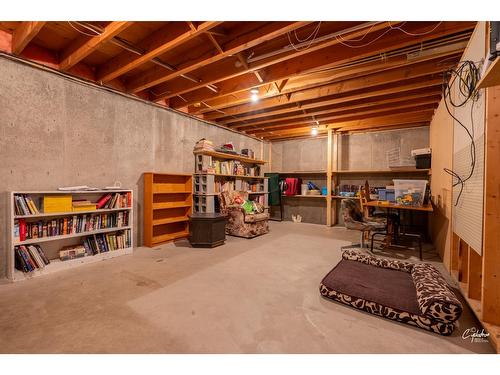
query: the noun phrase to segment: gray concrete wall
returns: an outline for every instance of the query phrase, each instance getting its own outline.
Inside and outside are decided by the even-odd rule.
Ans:
[[[402,164],[407,164],[408,161],[415,162],[411,157],[411,150],[422,148],[429,147],[429,127],[414,128],[397,130],[366,133],[362,133],[340,136],[339,143],[338,157],[340,170],[375,170],[388,169],[389,165],[387,156],[387,152],[391,150],[399,149],[400,157]]]
[[[13,61],[0,56],[0,190],[6,198],[6,191],[23,190],[53,190],[60,186],[88,185],[93,186],[107,186],[119,180],[123,187],[134,189],[135,226],[136,243],[141,243],[142,221],[142,173],[148,171],[182,173],[192,173],[194,162],[192,149],[196,141],[203,137],[210,139],[216,144],[232,141],[238,149],[250,147],[260,156],[261,145],[260,141],[139,101],[135,100]],[[4,277],[6,269],[7,221],[6,199],[2,199],[0,205],[0,277]]]
[[[429,147],[429,127],[344,135],[339,138],[338,161],[338,170],[381,170],[389,168],[387,154],[389,150],[399,149],[401,163],[414,162],[411,156],[411,150],[420,148]],[[312,171],[327,170],[327,138],[316,138],[315,139],[283,141],[272,143],[272,171],[281,172]],[[326,202],[311,202],[313,198],[286,198],[284,202],[284,220],[291,220],[291,214],[300,214],[305,222],[320,224],[326,224]],[[362,185],[367,178],[371,186],[384,186],[392,183],[392,177],[387,175],[371,175],[361,174],[344,176],[340,179],[339,184]],[[313,180],[319,187],[326,186],[326,177],[322,180]],[[339,224],[343,224],[338,208],[336,214]],[[401,178],[415,178],[415,175],[400,175]],[[309,176],[299,176],[306,182],[312,178]]]

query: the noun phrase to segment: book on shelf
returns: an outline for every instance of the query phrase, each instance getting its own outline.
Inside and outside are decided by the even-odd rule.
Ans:
[[[75,215],[62,218],[57,218],[46,220],[42,220],[35,222],[28,222],[24,219],[15,220],[14,225],[14,237],[15,241],[24,241],[28,239],[33,239],[40,238],[63,235],[67,235],[111,228],[119,228],[128,226],[129,220],[129,211],[116,212],[100,214]]]
[[[83,211],[89,211],[101,209],[109,209],[130,208],[132,204],[132,199],[131,192],[120,193],[107,193],[100,197],[97,202],[92,202],[87,199],[73,199],[71,195],[45,195],[40,198],[40,205],[36,204],[32,197],[27,194],[14,194],[14,207],[15,215],[26,216],[33,215],[37,215],[41,213],[59,213]]]
[[[18,246],[15,246],[14,250],[15,256],[15,268],[21,271],[26,272],[32,272],[38,269],[42,269],[43,268],[50,263],[44,252],[40,246],[35,244],[26,246],[22,245]]]
[[[30,196],[24,194],[14,195],[14,206],[16,215],[32,215],[39,214],[40,212],[37,206]]]
[[[96,204],[96,209],[101,209],[126,208],[131,207],[131,192],[125,193],[109,193],[105,194],[99,198]]]
[[[251,167],[243,164],[237,160],[233,160],[223,161],[215,160],[213,163],[213,167],[215,171],[215,174],[222,174],[244,176],[260,176],[260,166],[255,166]]]
[[[82,243],[78,245],[64,246],[59,252],[59,258],[62,262],[63,261],[80,258],[86,256],[86,249]]]
[[[86,251],[87,255],[94,255],[110,251],[127,248],[131,246],[131,230],[125,230],[112,233],[102,234],[98,234],[84,238],[83,245]]]

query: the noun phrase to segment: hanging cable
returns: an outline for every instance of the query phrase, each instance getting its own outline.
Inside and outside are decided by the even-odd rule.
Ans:
[[[66,22],[76,31],[82,34],[90,37],[94,37],[100,35],[100,33],[94,30],[91,30],[95,33],[93,34],[92,34],[82,31],[74,26],[71,20]]]
[[[459,192],[454,205],[457,206],[461,197],[465,183],[473,176],[476,164],[476,151],[473,115],[474,104],[478,99],[478,94],[476,90],[476,86],[480,78],[480,73],[479,69],[473,61],[461,61],[456,68],[452,68],[445,72],[443,84],[443,97],[446,109],[449,114],[465,131],[470,140],[470,157],[471,161],[469,173],[465,177],[461,176],[455,171],[448,168],[444,168],[445,172],[452,176],[455,180],[452,185],[453,187],[460,186]],[[454,108],[458,108],[465,107],[470,101],[470,111],[471,129],[462,123],[450,110],[450,105]],[[453,99],[453,90],[458,93],[458,98]]]

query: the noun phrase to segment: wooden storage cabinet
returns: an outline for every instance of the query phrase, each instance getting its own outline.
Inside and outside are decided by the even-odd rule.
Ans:
[[[143,221],[144,225],[144,245],[150,247],[163,243],[179,239],[189,237],[189,216],[192,211],[192,176],[185,174],[169,174],[148,172],[144,174],[144,217]]]

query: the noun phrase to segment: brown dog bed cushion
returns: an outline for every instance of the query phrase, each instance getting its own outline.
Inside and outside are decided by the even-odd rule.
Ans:
[[[373,314],[421,328],[447,336],[453,332],[462,311],[462,306],[438,271],[431,265],[388,260],[383,258],[375,257],[352,250],[346,250],[340,263],[325,276],[320,285],[320,293],[325,297]]]

